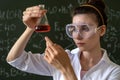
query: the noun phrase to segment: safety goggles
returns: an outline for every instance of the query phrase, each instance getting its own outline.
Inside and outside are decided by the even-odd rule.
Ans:
[[[79,35],[81,37],[87,39],[85,38],[89,38],[96,33],[97,30],[101,28],[99,27],[96,28],[87,24],[67,24],[66,27],[66,32],[69,37],[72,38],[75,36]]]

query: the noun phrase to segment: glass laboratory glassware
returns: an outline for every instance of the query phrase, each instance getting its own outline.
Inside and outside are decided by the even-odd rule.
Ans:
[[[45,14],[41,17],[43,18],[38,19],[38,20],[35,30],[37,32],[49,32],[50,30],[50,24],[49,26],[48,20],[46,14]],[[44,9],[45,6],[42,4],[38,6],[41,8],[39,9]]]

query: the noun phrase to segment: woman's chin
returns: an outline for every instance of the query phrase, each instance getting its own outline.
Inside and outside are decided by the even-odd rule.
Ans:
[[[87,50],[83,47],[77,46],[80,50],[80,51],[84,51]]]

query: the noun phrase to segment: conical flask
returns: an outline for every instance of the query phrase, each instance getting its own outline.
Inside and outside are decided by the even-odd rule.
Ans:
[[[50,27],[46,14],[44,14],[44,16],[42,18],[38,19],[38,20],[35,30],[37,32],[49,32],[50,31]],[[45,6],[42,4],[38,6],[41,8],[39,9],[44,9]]]

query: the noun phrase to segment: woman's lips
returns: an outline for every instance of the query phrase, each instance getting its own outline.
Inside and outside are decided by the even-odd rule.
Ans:
[[[76,45],[81,46],[82,46],[86,43],[83,43],[79,42],[81,43],[76,43]]]

